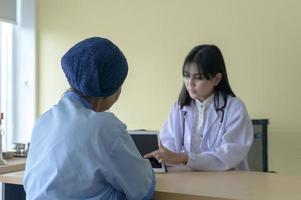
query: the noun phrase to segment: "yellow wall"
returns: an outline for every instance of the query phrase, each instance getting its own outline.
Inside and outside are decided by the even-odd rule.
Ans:
[[[186,0],[87,0],[39,0],[39,27],[39,113],[42,113],[55,103],[67,87],[67,83],[60,68],[60,58],[66,50],[81,39],[92,36],[101,36],[110,38],[122,49],[129,62],[129,75],[125,83],[120,100],[112,109],[131,129],[143,128],[150,129],[160,129],[167,116],[171,105],[177,98],[181,84],[181,66],[184,58],[190,49],[195,45],[203,43],[213,43],[219,46],[223,52],[231,84],[236,94],[246,102],[251,118],[266,118],[270,119],[269,134],[269,153],[270,169],[280,172],[293,173],[301,173],[301,117],[301,95],[299,87],[301,79],[300,59],[301,51],[301,1],[297,0]]]

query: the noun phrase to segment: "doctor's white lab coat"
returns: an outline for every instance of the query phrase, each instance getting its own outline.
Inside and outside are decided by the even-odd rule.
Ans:
[[[175,103],[170,112],[168,118],[160,132],[160,139],[163,146],[174,152],[179,153],[183,146],[188,155],[188,159],[187,166],[194,170],[225,171],[233,168],[237,170],[248,170],[247,155],[253,141],[253,128],[244,103],[237,97],[228,96],[227,100],[227,104],[224,110],[224,115],[222,121],[222,112],[215,109],[213,100],[208,107],[206,118],[204,121],[203,136],[200,148],[202,153],[195,153],[191,152],[191,142],[192,129],[194,121],[194,112],[197,112],[196,106],[193,100],[189,106],[184,106],[181,110],[177,102]],[[220,105],[224,104],[224,99],[220,95]]]

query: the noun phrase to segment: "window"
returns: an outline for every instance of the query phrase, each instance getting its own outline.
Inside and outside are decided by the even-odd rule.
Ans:
[[[9,125],[9,121],[7,117],[7,113],[10,113],[12,105],[11,106],[11,101],[9,101],[11,94],[11,84],[12,54],[12,25],[8,23],[2,22],[0,22],[0,112],[4,113],[4,119],[2,122],[1,127],[4,131],[4,136],[3,134],[2,141],[3,149],[6,149],[7,147],[9,137],[7,137],[6,132],[10,129]]]
[[[0,15],[0,111],[4,113],[4,120],[1,126],[5,131],[5,134],[3,138],[3,150],[11,149],[14,147],[14,143],[26,143],[30,142],[31,132],[36,116],[36,33],[36,16],[37,0],[28,0],[24,1],[20,0],[15,0],[16,4],[10,3],[14,0],[7,0],[3,1],[0,1]],[[4,6],[11,7],[15,7],[16,14],[15,21],[8,17],[8,15],[2,16],[8,9],[4,9]]]

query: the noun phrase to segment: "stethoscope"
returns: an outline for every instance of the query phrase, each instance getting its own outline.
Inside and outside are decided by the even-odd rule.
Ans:
[[[184,153],[185,151],[186,153],[185,145],[184,147],[185,129],[185,120],[187,112],[187,111],[182,110],[181,113],[182,111],[182,134],[183,132],[182,137],[182,142],[180,150],[180,152]],[[220,121],[220,125],[218,130],[219,132],[222,123],[224,119],[225,108],[227,104],[227,98],[225,98],[225,102],[223,106],[221,108],[217,108],[215,109],[217,113],[220,112],[222,113]],[[216,100],[215,102],[215,107],[216,105]]]
[[[182,153],[186,152],[184,144],[185,130],[185,119],[187,112],[188,111],[183,111],[182,109],[181,113],[182,111],[182,120],[183,118],[182,123],[182,134],[183,132],[182,137],[182,143],[180,148],[180,152]]]

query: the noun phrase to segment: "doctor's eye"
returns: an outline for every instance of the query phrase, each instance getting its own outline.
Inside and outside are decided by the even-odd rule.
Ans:
[[[193,77],[198,80],[203,80],[204,78],[205,77],[201,74],[198,74]]]
[[[186,72],[183,73],[183,78],[187,78],[186,79],[190,78],[190,74]]]

